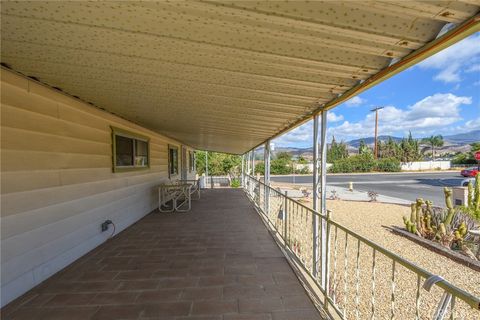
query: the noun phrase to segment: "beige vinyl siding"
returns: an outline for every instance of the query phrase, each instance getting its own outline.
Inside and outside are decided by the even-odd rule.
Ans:
[[[111,218],[119,232],[153,210],[158,206],[157,185],[168,180],[168,167],[167,152],[169,144],[181,147],[180,143],[146,129],[24,77],[2,69],[1,75],[1,264],[2,306],[50,276],[106,240],[111,231],[100,233],[100,223]],[[150,138],[150,168],[132,172],[112,173],[111,126],[121,128]],[[180,175],[171,178],[177,179]]]

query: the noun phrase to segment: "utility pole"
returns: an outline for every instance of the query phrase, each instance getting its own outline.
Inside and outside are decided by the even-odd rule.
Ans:
[[[377,107],[373,109],[371,109],[371,112],[375,112],[375,130],[374,149],[374,158],[377,159],[378,155],[378,149],[377,144],[378,144],[377,140],[378,134],[378,111],[384,108],[385,107]]]

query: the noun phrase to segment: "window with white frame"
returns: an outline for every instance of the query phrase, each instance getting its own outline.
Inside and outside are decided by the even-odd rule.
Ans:
[[[113,165],[113,171],[115,172],[128,171],[148,168],[150,163],[149,154],[149,141],[148,137],[141,136],[132,132],[117,128],[112,127]]]

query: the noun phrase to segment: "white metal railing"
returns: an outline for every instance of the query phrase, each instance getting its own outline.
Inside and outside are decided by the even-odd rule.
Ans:
[[[480,299],[358,234],[331,219],[329,211],[325,216],[319,213],[249,175],[245,175],[243,182],[245,191],[260,213],[275,233],[287,252],[310,276],[324,296],[323,307],[333,318],[350,319],[480,319]],[[313,220],[315,215],[320,220],[318,234],[322,232],[322,224],[326,223],[326,246],[316,245],[319,250],[326,248],[324,255],[326,262],[323,268],[319,261],[313,261]],[[315,277],[312,272],[315,263],[318,271]],[[326,284],[322,285],[322,274],[326,274]],[[323,238],[319,235],[318,242]],[[321,252],[315,256],[322,256]]]

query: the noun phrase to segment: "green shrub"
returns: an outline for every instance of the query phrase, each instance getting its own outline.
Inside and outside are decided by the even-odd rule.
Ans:
[[[368,172],[372,171],[375,167],[375,161],[372,154],[365,154],[358,155],[334,161],[332,167],[330,168],[330,172],[337,173],[363,172]]]
[[[365,172],[377,171],[384,172],[397,172],[401,170],[401,165],[399,160],[395,158],[384,158],[376,160],[374,159],[372,154],[368,153],[358,155],[334,161],[332,167],[330,168],[330,172],[335,173],[342,173]]]
[[[375,170],[377,171],[384,172],[397,172],[401,171],[401,164],[399,160],[395,158],[383,158],[376,160]]]
[[[239,188],[241,184],[239,179],[235,178],[236,179],[232,179],[231,182],[230,186],[233,188]]]

